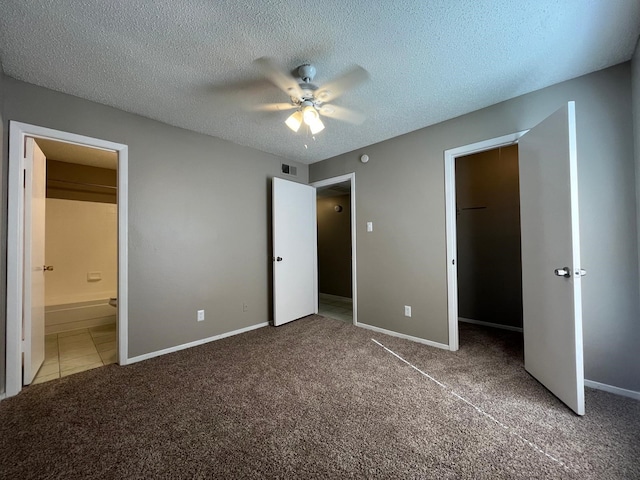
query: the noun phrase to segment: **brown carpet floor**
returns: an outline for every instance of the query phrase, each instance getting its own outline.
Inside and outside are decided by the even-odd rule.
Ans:
[[[585,417],[577,417],[524,371],[522,364],[522,339],[518,334],[461,325],[461,349],[454,353],[367,331],[336,320],[313,316],[277,328],[269,327],[125,367],[113,365],[29,387],[15,397],[0,402],[0,479],[296,478],[573,479],[640,479],[640,402],[587,388]],[[445,386],[440,386],[372,341],[375,339]]]

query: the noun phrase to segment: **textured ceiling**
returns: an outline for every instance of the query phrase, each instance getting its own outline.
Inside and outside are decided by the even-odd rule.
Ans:
[[[182,127],[306,163],[318,161],[402,134],[553,84],[629,60],[640,32],[640,2],[636,0],[460,0],[339,0],[335,1],[237,0],[137,0],[0,0],[0,58],[6,75]],[[253,61],[267,55],[289,71],[307,60],[317,67],[316,83],[321,85],[357,63],[369,71],[370,80],[331,103],[363,112],[368,118],[360,127],[326,118],[326,129],[313,139],[302,133],[294,134],[283,123],[290,112],[251,112],[241,106],[254,103],[288,101],[284,94],[263,80]]]

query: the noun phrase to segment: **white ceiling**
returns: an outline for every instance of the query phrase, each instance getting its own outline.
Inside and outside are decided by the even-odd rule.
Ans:
[[[309,164],[411,131],[550,85],[629,60],[640,33],[640,2],[636,0],[496,0],[457,1],[447,0],[307,0],[217,0],[156,0],[150,3],[127,0],[0,0],[0,58],[6,75],[182,127]],[[369,71],[371,80],[331,103],[363,112],[368,118],[360,127],[326,118],[326,129],[313,140],[300,133],[294,134],[283,123],[290,112],[251,112],[239,107],[241,103],[286,102],[285,94],[260,79],[261,74],[252,61],[266,55],[290,71],[307,60],[317,67],[316,83],[321,85],[357,63]]]

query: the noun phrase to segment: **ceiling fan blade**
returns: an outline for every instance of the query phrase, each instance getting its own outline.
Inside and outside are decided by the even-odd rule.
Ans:
[[[262,71],[265,76],[277,87],[290,96],[295,98],[299,98],[302,96],[302,92],[296,80],[290,75],[281,69],[271,58],[266,57],[262,57],[255,60],[254,62]]]
[[[363,68],[357,65],[329,83],[322,86],[314,93],[314,97],[321,102],[329,102],[340,96],[348,90],[368,80],[369,76],[368,72]]]
[[[272,103],[268,104],[263,104],[253,105],[250,110],[259,111],[282,111],[297,108],[297,106],[290,103]]]
[[[323,116],[351,123],[358,125],[362,124],[366,118],[364,114],[342,107],[337,106],[333,105],[328,105],[326,104],[319,108],[319,113]]]

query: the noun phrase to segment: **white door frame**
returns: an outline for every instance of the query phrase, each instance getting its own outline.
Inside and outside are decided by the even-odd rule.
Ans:
[[[358,325],[357,316],[357,271],[356,267],[357,263],[356,258],[356,204],[355,179],[355,173],[353,172],[347,174],[318,181],[311,183],[310,185],[316,188],[328,186],[341,183],[346,181],[350,181],[350,196],[351,218],[351,245],[352,267],[352,293],[353,315],[353,324],[357,326]]]
[[[118,321],[117,327],[118,345],[118,364],[123,365],[127,364],[128,344],[128,286],[127,282],[128,244],[128,146],[121,144],[14,121],[10,121],[9,128],[8,217],[7,260],[7,306],[6,341],[6,373],[5,396],[9,397],[18,394],[22,387],[22,320],[23,270],[23,220],[24,214],[23,181],[25,137],[43,138],[112,151],[118,153],[118,197],[117,201],[118,221]]]
[[[457,255],[456,207],[455,172],[455,162],[456,158],[504,146],[516,144],[519,138],[523,136],[528,130],[519,132],[447,150],[444,153],[445,177],[445,206],[447,277],[448,307],[448,334],[450,351],[457,351],[459,347],[458,316]]]

